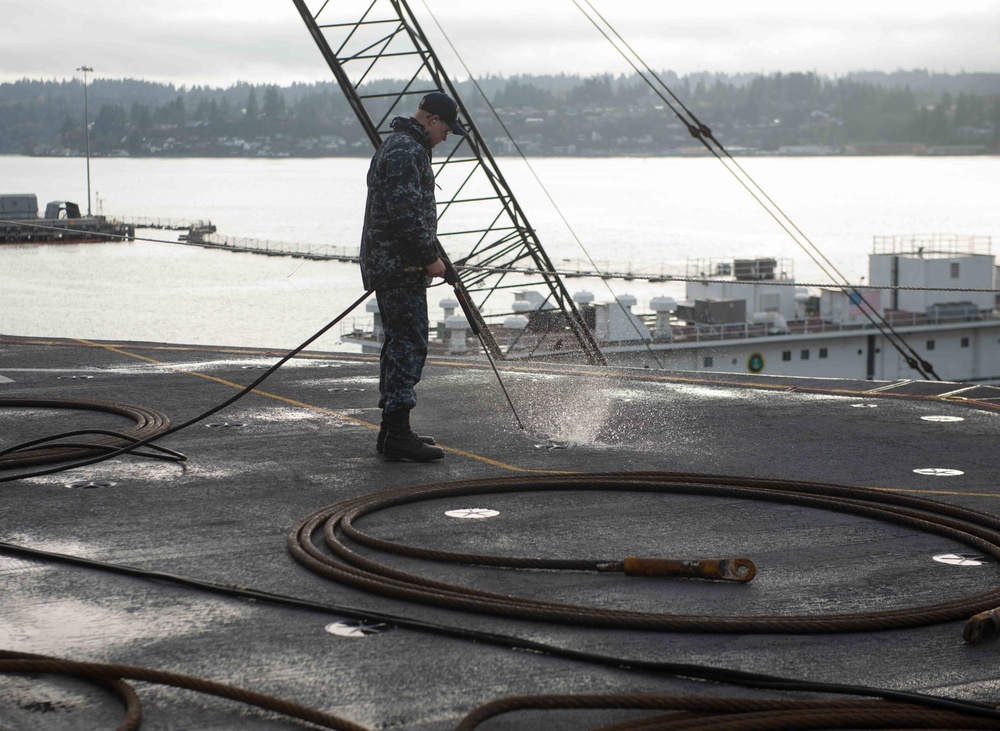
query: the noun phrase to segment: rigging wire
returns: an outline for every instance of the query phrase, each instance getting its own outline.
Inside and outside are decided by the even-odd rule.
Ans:
[[[600,269],[533,167],[514,137],[494,107],[450,38],[425,0],[420,0],[423,5],[485,103],[504,131],[546,197],[595,271],[600,271]],[[634,317],[620,301],[605,278],[605,286],[638,336],[640,341],[646,342],[647,351],[662,371],[665,367],[652,348],[650,340],[640,329]]]
[[[622,274],[568,270],[553,270],[554,274],[571,278],[620,278],[647,279],[668,282],[704,282],[714,277],[708,275],[689,276],[658,274],[643,275],[634,273]],[[923,291],[967,293],[993,293],[1000,294],[1000,288],[947,287],[907,285],[860,284],[851,286],[861,290],[916,291]],[[726,284],[739,285],[754,285],[764,281],[770,286],[799,287],[825,289],[842,289],[841,285],[833,283],[799,282],[793,279],[783,280],[727,280]],[[530,274],[535,270],[512,267],[496,268],[468,264],[466,265],[455,265],[457,269],[492,272],[504,272]]]
[[[603,272],[597,267],[592,271],[553,269],[551,273],[568,278],[643,279],[670,282],[702,282],[711,277],[704,276],[689,276],[635,272]],[[881,284],[856,284],[850,286],[859,290],[924,291],[966,293],[989,293],[1000,294],[1000,288],[953,287]],[[94,232],[95,236],[103,237],[110,241],[136,241],[181,246],[195,246],[228,250],[227,246],[210,242],[192,242],[99,232]],[[538,270],[516,267],[493,267],[465,264],[452,264],[456,269],[494,273],[536,274]],[[766,280],[769,286],[793,286],[823,289],[842,289],[843,285],[832,282],[805,282],[775,279]],[[42,230],[62,232],[66,229],[20,220],[10,220],[0,219],[0,224],[15,224]],[[306,252],[289,250],[270,253],[279,255],[300,256]],[[737,285],[754,285],[756,280],[734,280],[727,283]],[[343,262],[346,261],[328,256],[327,260]],[[443,282],[431,286],[443,286]],[[292,271],[297,271],[305,262]]]
[[[641,69],[612,39],[608,34],[583,8],[576,0],[572,0],[574,4],[605,38],[632,67],[640,77],[668,107],[681,123],[685,125],[692,137],[699,140],[723,165],[744,188],[829,278],[835,279],[816,254],[804,245],[788,226],[797,229],[780,208],[773,204],[774,210],[766,205],[748,183],[752,184],[767,200],[771,200],[748,174],[736,162],[712,134],[710,129],[698,120],[677,98],[669,88],[628,45],[607,21],[593,7],[588,0],[583,0],[633,54],[645,70]],[[852,300],[872,323],[904,358],[910,366],[918,371],[923,378],[929,378],[922,366],[930,366],[913,353],[914,358],[903,352],[901,345],[897,343],[862,305],[866,306],[877,316],[876,312],[855,289]],[[647,77],[646,73],[652,75],[685,110],[691,117],[694,124],[686,119],[677,109]],[[706,134],[711,138],[742,173],[744,177],[740,177],[712,147],[706,140]],[[894,336],[899,339],[903,346],[909,347],[895,331],[885,323]],[[846,291],[850,285],[845,283],[836,285]]]
[[[918,371],[922,377],[929,380],[928,372],[936,380],[941,380],[929,362],[919,356],[916,352],[858,291],[854,288],[780,207],[773,201],[715,137],[711,130],[683,105],[663,81],[628,44],[605,18],[594,7],[589,0],[582,0],[636,59],[643,68],[639,67],[584,8],[577,0],[571,1],[636,72],[688,130],[690,134],[707,148],[747,191],[828,277],[837,281],[831,270],[839,276],[842,283],[836,286],[846,292],[859,309],[901,355],[910,367]],[[646,75],[653,77],[687,113],[691,119],[687,120]],[[725,154],[726,160],[708,143],[708,138]],[[726,159],[732,162],[739,173],[727,164]],[[769,208],[761,196],[771,204]]]

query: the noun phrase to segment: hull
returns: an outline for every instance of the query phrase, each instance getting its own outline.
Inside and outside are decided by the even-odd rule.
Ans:
[[[706,335],[690,340],[659,341],[603,342],[600,347],[609,364],[625,367],[691,371],[706,375],[714,373],[742,373],[750,375],[868,380],[921,379],[879,331],[861,326],[820,332],[792,333],[759,337],[728,334],[724,337]],[[994,316],[971,321],[895,328],[921,358],[932,364],[935,372],[942,380],[979,383],[1000,383],[1000,317]],[[494,334],[506,354],[505,360],[576,361],[580,352],[547,348],[548,339],[542,338],[538,344],[523,336],[514,350],[507,350],[508,342],[499,328]],[[448,341],[433,337],[429,344],[430,353],[439,356],[479,358],[482,354],[477,341],[467,332],[465,337]],[[345,329],[340,333],[343,342],[361,346],[364,354],[378,355],[382,341],[378,330]]]

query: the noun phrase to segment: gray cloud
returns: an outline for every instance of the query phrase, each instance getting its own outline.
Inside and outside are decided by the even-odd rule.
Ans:
[[[877,4],[843,0],[831,9],[780,0],[751,4],[722,0],[705,7],[639,0],[613,2],[592,0],[651,66],[658,69],[740,72],[813,70],[833,75],[861,69],[893,71],[902,68],[926,68],[938,72],[1000,71],[1000,1],[967,0],[953,9],[936,2],[882,0]],[[98,0],[82,3],[63,0],[36,0],[7,7],[0,32],[0,80],[72,77],[83,62],[94,67],[98,76],[142,78],[179,84],[226,86],[241,80],[263,83],[328,80],[331,76],[290,0],[174,0],[170,4]],[[508,0],[500,5],[446,0],[426,0],[474,74],[575,73],[627,73],[630,69],[569,1]],[[445,63],[456,77],[465,76],[420,0],[410,2]]]

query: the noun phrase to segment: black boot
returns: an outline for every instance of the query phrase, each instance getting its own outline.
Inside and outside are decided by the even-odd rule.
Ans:
[[[376,449],[379,454],[383,453],[386,436],[388,432],[388,426],[384,418],[383,418],[377,438]],[[430,436],[423,436],[417,435],[418,439],[425,444],[430,445],[435,445],[436,443],[435,439]]]
[[[383,422],[386,427],[386,433],[383,445],[383,455],[385,459],[393,461],[405,460],[422,462],[440,459],[444,458],[444,452],[441,448],[428,444],[411,431],[409,420],[409,409],[401,409],[396,411],[383,413]]]

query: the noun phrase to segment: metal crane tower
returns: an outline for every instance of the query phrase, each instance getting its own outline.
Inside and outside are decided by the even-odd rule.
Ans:
[[[589,364],[606,363],[590,327],[586,324],[504,178],[479,131],[405,0],[292,0],[374,147],[380,145],[394,116],[410,116],[422,96],[431,91],[445,92],[457,101],[469,135],[444,143],[445,152],[433,161],[438,186],[438,236],[460,274],[460,286],[473,304],[485,346],[493,357],[505,357],[487,325],[513,313],[510,304],[499,301],[498,293],[514,289],[541,290],[544,308],[529,314],[529,328],[537,351],[581,351]]]

